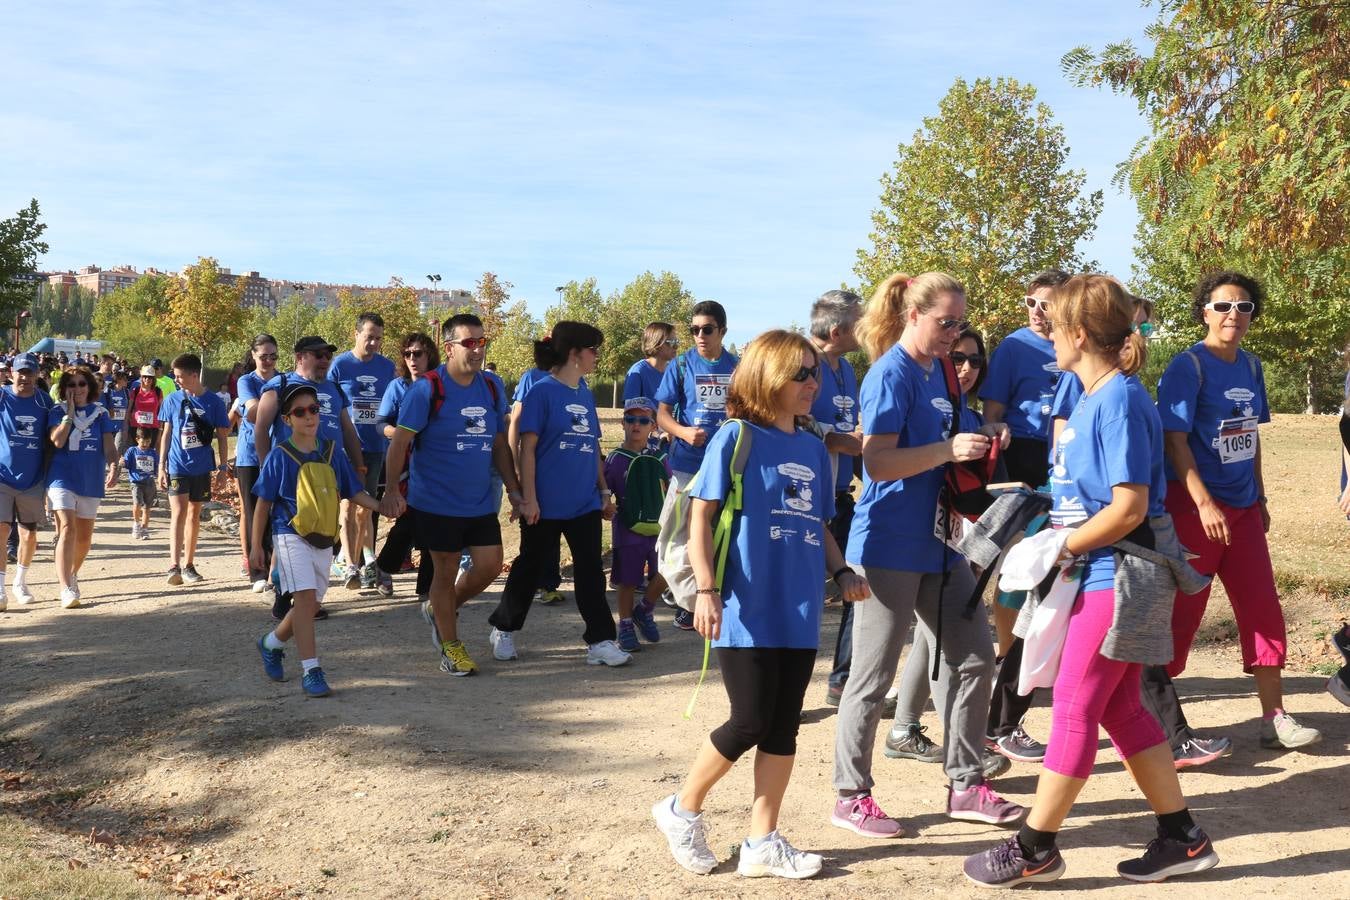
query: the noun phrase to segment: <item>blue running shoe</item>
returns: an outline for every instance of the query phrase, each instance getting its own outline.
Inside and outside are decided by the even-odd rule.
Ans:
[[[306,696],[310,698],[319,698],[329,696],[331,691],[321,668],[316,667],[305,673],[302,680],[302,688]]]
[[[635,605],[632,616],[633,621],[642,639],[649,643],[656,643],[660,641],[660,632],[654,616],[654,606],[644,601]]]
[[[674,623],[677,628],[687,631],[691,631],[695,630],[694,621],[694,616],[692,611],[678,608],[674,618]]]
[[[627,653],[638,652],[641,648],[633,622],[628,620],[621,620],[618,624],[617,642],[620,649]]]
[[[258,638],[257,645],[262,661],[264,671],[268,678],[277,682],[281,682],[285,680],[283,664],[284,651],[280,649],[274,650],[268,649],[264,642],[264,638]]]

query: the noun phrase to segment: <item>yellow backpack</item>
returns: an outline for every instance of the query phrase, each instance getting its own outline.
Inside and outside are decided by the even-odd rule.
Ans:
[[[325,549],[334,547],[339,535],[339,510],[340,498],[332,462],[336,443],[319,439],[318,458],[308,454],[302,454],[288,439],[278,447],[299,466],[296,487],[296,511],[289,523],[297,535],[316,548]]]

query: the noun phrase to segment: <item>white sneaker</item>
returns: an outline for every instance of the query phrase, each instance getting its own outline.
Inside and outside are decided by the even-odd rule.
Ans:
[[[614,667],[626,665],[632,661],[632,655],[619,648],[616,642],[612,640],[607,640],[589,645],[586,661],[588,665],[603,665]]]
[[[131,537],[134,539],[138,539],[140,536],[140,528],[139,524],[133,524],[131,527]]]
[[[494,659],[501,661],[507,661],[519,659],[514,645],[513,633],[501,631],[494,627],[490,631],[490,644],[492,648]]]
[[[62,588],[60,595],[60,600],[61,608],[66,609],[78,608],[80,605],[80,596],[78,591],[72,588]]]
[[[684,868],[696,874],[707,875],[717,866],[717,859],[707,845],[703,815],[699,814],[691,820],[675,814],[673,807],[676,796],[672,794],[658,802],[651,809],[652,815],[658,827],[665,836],[674,859]]]
[[[5,593],[0,589],[0,612],[3,612],[7,610],[7,601]]]
[[[251,588],[252,592],[258,594],[264,593],[271,583],[266,579],[260,579],[253,582]]]
[[[15,583],[12,587],[14,598],[17,604],[25,606],[33,602],[36,598],[26,583]]]
[[[779,832],[773,831],[762,844],[753,848],[743,842],[739,852],[738,874],[745,877],[759,877],[770,875],[792,879],[808,878],[817,874],[824,864],[821,855],[798,850],[790,845]]]

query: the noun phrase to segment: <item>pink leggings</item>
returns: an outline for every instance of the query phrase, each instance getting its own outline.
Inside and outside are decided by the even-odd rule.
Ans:
[[[1141,665],[1108,659],[1097,652],[1114,619],[1114,590],[1106,589],[1080,593],[1074,605],[1053,691],[1053,723],[1044,766],[1052,771],[1069,777],[1085,779],[1090,775],[1097,753],[1099,725],[1105,728],[1119,756],[1124,760],[1167,740],[1157,720],[1141,706]]]

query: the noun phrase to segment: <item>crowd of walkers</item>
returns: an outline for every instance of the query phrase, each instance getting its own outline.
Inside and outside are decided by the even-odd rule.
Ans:
[[[1196,286],[1193,311],[1205,337],[1170,361],[1152,397],[1141,381],[1153,308],[1106,275],[1039,273],[1025,291],[1026,323],[989,353],[967,318],[965,288],[947,273],[893,274],[867,303],[847,290],[826,291],[811,308],[809,334],[768,330],[735,355],[726,348],[727,311],[711,300],[693,306],[685,352],[675,323],[652,322],[623,385],[622,442],[606,454],[590,385],[606,336],[592,324],[562,320],[534,344],[534,363],[511,395],[486,359],[491,337],[474,314],[455,314],[435,334],[406,334],[390,361],[379,315],[362,313],[345,352],[321,336],[300,337],[283,372],[276,338],[261,333],[218,394],[206,388],[201,359],[190,352],[131,371],[121,358],[57,360],[16,353],[0,366],[0,535],[13,537],[3,602],[33,603],[28,577],[41,521],[52,514],[61,607],[80,607],[79,569],[88,554],[100,500],[126,470],[133,499],[132,539],[148,540],[158,491],[168,494],[168,584],[194,583],[202,504],[235,484],[240,511],[240,577],[271,602],[274,625],[255,645],[266,677],[286,681],[286,646],[294,644],[305,697],[330,695],[315,634],[330,581],[392,597],[397,573],[417,569],[415,591],[442,672],[464,678],[480,671],[457,610],[491,586],[505,568],[500,515],[504,500],[521,538],[484,641],[495,662],[519,660],[532,605],[560,600],[560,542],[568,543],[587,665],[620,667],[662,636],[656,613],[665,599],[677,629],[698,632],[714,651],[731,711],[699,748],[681,788],[651,809],[677,863],[700,875],[717,867],[702,809],[709,792],[747,751],[756,750],[749,828],[736,856],[740,875],[808,878],[822,869],[822,856],[793,848],[778,828],[831,582],[842,613],[824,700],[837,708],[830,822],[865,839],[893,840],[906,832],[874,793],[873,752],[885,716],[884,756],[943,765],[949,819],[1017,827],[1004,841],[965,860],[964,875],[987,888],[1055,880],[1066,870],[1056,836],[1093,768],[1102,727],[1157,820],[1144,856],[1118,865],[1123,878],[1154,882],[1217,865],[1212,839],[1192,818],[1176,772],[1231,754],[1233,739],[1192,732],[1171,679],[1182,675],[1216,575],[1224,585],[1238,626],[1241,664],[1256,682],[1262,748],[1297,750],[1321,739],[1284,709],[1285,623],[1271,565],[1259,426],[1270,420],[1261,362],[1240,345],[1266,299],[1259,283],[1237,272],[1212,273]],[[1041,766],[1035,801],[1027,808],[998,794],[992,782],[1015,762]],[[1350,626],[1334,636],[1348,662],[1327,689],[1350,706]],[[1051,733],[1031,735],[1022,724],[1030,706],[1049,700]],[[617,621],[607,600],[603,523],[610,523]],[[930,696],[941,722],[942,745],[929,738],[921,717]],[[857,350],[870,362],[860,382],[846,355]],[[977,540],[999,544],[987,559],[971,550]]]

